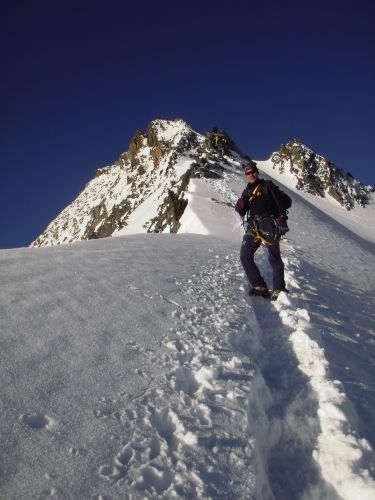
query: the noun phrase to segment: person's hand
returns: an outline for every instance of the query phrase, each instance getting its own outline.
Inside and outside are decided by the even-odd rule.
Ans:
[[[289,229],[287,223],[286,216],[282,214],[275,219],[277,231],[278,231],[280,235],[284,235],[285,233],[289,231]]]
[[[248,200],[244,199],[246,198],[240,197],[242,198],[239,198],[235,206],[235,210],[239,213],[239,215],[243,217],[246,213],[248,209]]]

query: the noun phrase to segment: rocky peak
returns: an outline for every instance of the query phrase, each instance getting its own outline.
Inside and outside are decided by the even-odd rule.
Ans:
[[[196,132],[182,119],[169,120],[157,119],[151,122],[145,132],[137,130],[130,141],[128,150],[121,154],[114,164],[96,170],[95,176],[75,200],[62,212],[32,244],[32,246],[47,246],[109,236],[113,235],[129,226],[136,226],[138,232],[178,232],[180,225],[179,221],[188,203],[186,193],[191,177],[221,177],[224,163],[238,168],[249,159],[238,150],[232,139],[226,134],[226,150],[219,149],[208,140],[209,134],[203,135]],[[219,137],[224,138],[224,132]]]
[[[315,152],[301,141],[297,139],[291,139],[288,143],[282,144],[278,152],[272,153],[271,160],[276,168],[282,173],[286,172],[294,176],[297,182],[296,185],[297,189],[307,192],[320,197],[330,196],[348,210],[354,208],[356,202],[363,207],[370,203],[370,193],[375,191],[372,186],[366,186],[353,178],[351,174],[337,167],[334,163]]]

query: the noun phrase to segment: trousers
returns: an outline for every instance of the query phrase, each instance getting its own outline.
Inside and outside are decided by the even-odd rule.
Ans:
[[[261,274],[259,269],[254,260],[254,256],[261,243],[259,241],[255,241],[253,236],[250,234],[244,234],[243,241],[241,246],[240,257],[241,263],[248,279],[252,286],[267,286],[265,281]],[[279,243],[271,245],[266,245],[268,252],[268,259],[273,271],[273,290],[285,288],[284,273],[284,264],[281,257]]]

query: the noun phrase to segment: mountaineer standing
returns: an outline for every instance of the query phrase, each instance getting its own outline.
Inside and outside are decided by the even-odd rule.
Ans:
[[[258,295],[275,300],[281,292],[289,293],[285,286],[284,275],[284,265],[280,252],[280,239],[289,229],[287,225],[287,210],[291,205],[291,198],[270,181],[259,178],[259,171],[255,162],[251,161],[243,168],[248,183],[241,197],[236,204],[235,209],[241,217],[247,216],[245,222],[245,231],[240,254],[241,262],[251,286],[249,295]],[[273,290],[271,295],[263,277],[254,261],[254,255],[262,243],[267,247],[269,258],[273,271]]]

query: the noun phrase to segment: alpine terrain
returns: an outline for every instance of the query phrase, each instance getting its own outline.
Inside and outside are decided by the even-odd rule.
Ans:
[[[249,287],[238,258],[244,229],[233,207],[245,186],[242,168],[249,160],[224,130],[199,135],[185,121],[156,119],[142,132],[137,130],[128,148],[114,164],[100,169],[75,200],[56,217],[29,248],[1,250],[2,284],[0,291],[0,373],[2,381],[0,423],[0,499],[59,498],[106,499],[177,498],[358,500],[375,498],[375,216],[375,189],[364,185],[298,140],[293,138],[265,161],[256,161],[262,177],[275,181],[293,200],[288,219],[290,230],[280,243],[289,295],[282,292],[275,303],[247,295]],[[256,259],[268,283],[273,281],[266,250],[261,248]]]

